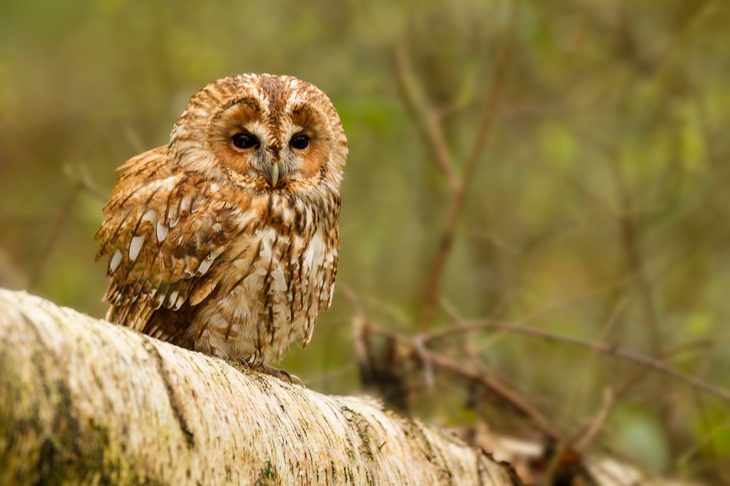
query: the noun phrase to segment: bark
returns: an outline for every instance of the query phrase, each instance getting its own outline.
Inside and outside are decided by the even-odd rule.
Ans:
[[[520,484],[509,466],[443,432],[383,409],[378,402],[365,398],[328,396],[257,373],[237,370],[226,362],[177,347],[82,314],[28,294],[0,289],[0,484],[399,484]]]

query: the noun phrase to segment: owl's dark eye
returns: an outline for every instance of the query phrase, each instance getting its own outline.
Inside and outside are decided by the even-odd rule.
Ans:
[[[310,138],[308,135],[300,133],[292,137],[290,141],[290,146],[295,149],[302,150],[306,148],[309,144]]]
[[[234,146],[240,149],[247,149],[259,146],[259,140],[253,135],[247,132],[240,132],[231,136],[231,140]]]

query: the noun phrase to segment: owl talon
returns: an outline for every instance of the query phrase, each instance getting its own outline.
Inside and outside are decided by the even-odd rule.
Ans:
[[[289,384],[299,385],[304,387],[303,381],[297,376],[285,370],[272,367],[262,364],[252,367],[242,361],[234,360],[225,360],[231,365],[239,371],[244,372],[252,370],[275,377]]]
[[[285,370],[276,368],[263,364],[261,364],[256,370],[269,375],[277,378],[290,384],[295,384],[300,386],[304,386],[302,380],[296,375],[292,374]]]

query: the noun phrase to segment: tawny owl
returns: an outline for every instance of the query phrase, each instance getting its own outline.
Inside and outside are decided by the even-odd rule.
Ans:
[[[340,118],[328,97],[313,85],[288,76],[246,74],[217,80],[194,95],[173,128],[169,144],[138,155],[121,166],[122,173],[104,210],[105,219],[95,238],[101,243],[97,257],[108,256],[110,286],[104,298],[111,303],[107,319],[181,346],[239,362],[282,377],[289,375],[267,365],[280,359],[289,345],[299,338],[304,346],[310,341],[317,315],[331,304],[337,264],[339,239],[340,185],[349,149]]]

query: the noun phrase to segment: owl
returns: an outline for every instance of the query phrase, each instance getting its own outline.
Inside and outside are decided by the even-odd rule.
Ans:
[[[179,346],[234,361],[290,381],[290,375],[269,365],[280,360],[292,342],[300,340],[303,347],[310,343],[317,315],[331,305],[337,266],[339,241],[340,188],[348,152],[347,140],[338,114],[326,94],[313,85],[290,76],[247,74],[220,79],[194,94],[172,129],[169,143],[133,157],[119,168],[123,171],[103,211],[105,218],[95,237],[101,244],[96,258],[108,257],[109,287],[104,297],[110,304],[106,319]]]

